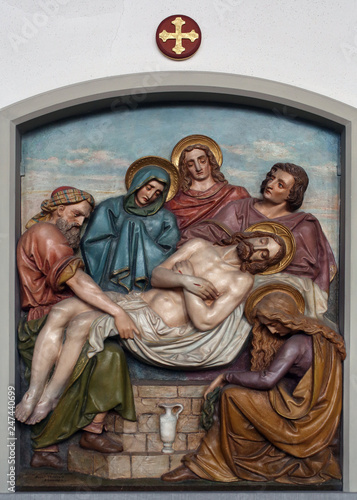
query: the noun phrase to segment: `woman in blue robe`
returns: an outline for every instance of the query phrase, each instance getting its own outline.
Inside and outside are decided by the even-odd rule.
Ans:
[[[146,166],[136,172],[126,195],[108,199],[102,202],[94,211],[81,242],[81,249],[87,272],[103,290],[127,293],[132,290],[140,291],[149,290],[152,270],[169,257],[176,249],[176,245],[180,237],[175,216],[163,207],[170,188],[170,174],[162,168],[157,166]]]

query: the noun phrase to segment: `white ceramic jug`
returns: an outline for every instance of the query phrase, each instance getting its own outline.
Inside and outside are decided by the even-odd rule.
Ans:
[[[175,440],[176,432],[177,421],[180,414],[183,410],[183,405],[179,403],[167,404],[162,403],[157,405],[165,409],[165,413],[160,416],[160,437],[163,442],[163,447],[162,452],[168,454],[174,453],[172,446]],[[177,412],[173,413],[173,408],[179,408]]]

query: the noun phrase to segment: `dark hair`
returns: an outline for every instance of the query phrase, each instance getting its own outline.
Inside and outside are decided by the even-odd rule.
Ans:
[[[180,186],[182,191],[185,192],[189,190],[192,183],[192,179],[189,173],[188,169],[186,165],[186,153],[193,151],[195,149],[199,149],[205,152],[208,158],[211,168],[211,174],[215,181],[220,182],[224,182],[225,178],[223,174],[220,170],[220,167],[214,155],[208,146],[200,144],[195,144],[187,147],[183,150],[180,156],[179,161]]]
[[[300,208],[302,204],[304,199],[304,195],[309,183],[309,179],[304,169],[297,165],[290,163],[276,163],[270,170],[266,175],[265,180],[261,183],[260,193],[263,194],[268,182],[270,179],[272,174],[278,169],[288,173],[294,177],[294,185],[291,187],[289,195],[286,201],[290,210],[292,212]]]
[[[249,259],[241,264],[241,271],[248,271],[249,273],[254,275],[266,271],[268,268],[277,264],[286,256],[286,246],[284,240],[279,236],[277,234],[263,231],[254,231],[252,232],[238,232],[227,238],[222,239],[218,244],[222,246],[237,244],[242,241],[257,237],[269,237],[279,244],[279,249],[276,255],[263,261],[249,261]]]

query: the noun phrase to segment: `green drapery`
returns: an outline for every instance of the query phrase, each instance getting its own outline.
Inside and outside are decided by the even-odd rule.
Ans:
[[[34,449],[40,449],[60,442],[68,438],[80,429],[91,423],[96,414],[102,412],[114,409],[124,418],[132,421],[136,420],[133,394],[125,356],[123,351],[116,341],[105,341],[105,350],[90,359],[86,356],[89,346],[88,342],[84,345],[67,386],[55,410],[44,420],[32,427],[32,444]],[[46,321],[46,316],[37,320],[26,321],[26,317],[20,321],[18,332],[18,349],[26,366],[25,377],[29,379],[34,346],[38,334]]]

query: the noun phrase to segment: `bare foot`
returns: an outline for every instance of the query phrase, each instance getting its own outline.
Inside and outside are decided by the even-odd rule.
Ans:
[[[42,394],[30,393],[28,390],[23,397],[21,401],[16,407],[15,412],[15,418],[21,422],[25,422],[29,418],[40,399],[41,395]]]
[[[26,421],[25,423],[29,425],[33,425],[39,422],[45,418],[56,406],[58,402],[58,399],[52,400],[54,399],[43,399],[38,402],[35,408],[30,416]]]

